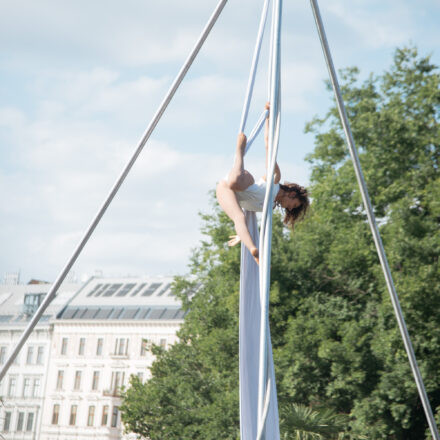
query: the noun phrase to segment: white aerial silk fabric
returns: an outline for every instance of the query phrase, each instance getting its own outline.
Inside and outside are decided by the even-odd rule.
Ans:
[[[259,368],[260,332],[260,309],[259,268],[248,250],[242,245],[240,288],[239,342],[239,350],[240,400],[240,420],[241,440],[256,440],[258,421],[258,390]],[[272,351],[270,339],[270,332],[267,332],[269,340],[267,346],[269,380],[271,384],[270,391],[270,400],[263,438],[267,440],[280,440],[279,420]],[[255,212],[245,211],[246,223],[255,244],[259,242],[259,234],[256,216]]]

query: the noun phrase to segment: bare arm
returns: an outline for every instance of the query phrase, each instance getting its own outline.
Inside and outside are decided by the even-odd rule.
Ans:
[[[269,130],[269,112],[268,114],[265,123],[265,138],[266,160],[266,169],[267,171],[268,163],[268,156],[269,144],[268,140]],[[280,182],[281,178],[281,174],[280,169],[278,165],[278,163],[275,164],[274,175],[274,183],[277,184]],[[269,110],[269,103],[266,103],[265,109]],[[267,181],[266,174],[263,177],[264,180]]]

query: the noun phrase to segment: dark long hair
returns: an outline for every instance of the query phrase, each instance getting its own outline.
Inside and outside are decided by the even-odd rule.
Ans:
[[[285,182],[284,184],[280,184],[280,188],[286,192],[295,192],[297,197],[301,203],[298,207],[290,210],[284,208],[285,214],[283,221],[285,225],[289,226],[293,229],[295,223],[303,219],[308,211],[310,204],[308,193],[306,188],[298,184],[294,183]]]

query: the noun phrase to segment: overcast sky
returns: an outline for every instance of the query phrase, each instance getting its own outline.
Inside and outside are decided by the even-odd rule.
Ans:
[[[0,14],[0,275],[20,270],[22,282],[37,278],[52,281],[65,264],[125,164],[217,3],[217,0],[162,0],[94,1],[17,0],[1,2]],[[262,0],[230,0],[189,73],[126,181],[74,267],[79,280],[99,269],[106,275],[168,275],[185,274],[191,250],[201,239],[199,213],[211,211],[209,192],[227,171],[232,159]],[[320,5],[336,68],[358,65],[364,78],[371,72],[379,73],[390,65],[395,47],[413,44],[439,64],[440,6],[437,0],[330,0]],[[328,108],[330,99],[323,82],[327,74],[309,3],[305,1],[284,1],[282,70],[283,110],[279,161],[284,178],[307,184],[310,171],[303,158],[313,147],[313,137],[303,133],[305,123]],[[250,121],[254,122],[266,99],[266,50],[264,50]],[[264,148],[260,138],[247,158],[247,167],[257,175],[263,174]]]

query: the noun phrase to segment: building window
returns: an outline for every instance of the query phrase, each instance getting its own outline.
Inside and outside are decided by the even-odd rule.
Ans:
[[[143,372],[139,372],[137,373],[137,377],[138,377],[140,382],[143,383]]]
[[[6,357],[6,346],[2,346],[1,348],[0,346],[0,365],[5,363]]]
[[[115,342],[115,348],[114,355],[127,355],[128,349],[128,345],[129,339],[127,338],[117,338]]]
[[[98,338],[97,343],[97,347],[96,354],[97,356],[101,356],[102,355],[103,347],[103,338]]]
[[[33,412],[29,412],[27,416],[26,431],[28,432],[32,431],[33,426],[34,414]]]
[[[141,344],[140,356],[146,356],[146,355],[148,351],[148,340],[144,339],[142,339]]]
[[[99,385],[99,371],[94,371],[93,373],[92,390],[97,390]]]
[[[33,382],[33,397],[37,397],[39,396],[40,388],[40,378],[35,378]]]
[[[14,397],[15,395],[16,389],[16,385],[17,381],[16,378],[12,377],[9,379],[8,396],[9,397]]]
[[[125,376],[125,372],[115,371],[113,373],[112,371],[111,384],[111,392],[115,395],[117,395],[119,391],[119,388],[124,385],[123,384]]]
[[[30,396],[31,386],[31,379],[29,378],[24,378],[23,383],[23,387],[22,396],[24,397],[28,397]]]
[[[160,339],[160,345],[162,348],[166,348],[167,344],[167,340],[164,338],[162,339]]]
[[[79,349],[78,354],[80,355],[84,355],[85,345],[85,338],[80,338],[79,347]]]
[[[25,294],[23,308],[23,313],[29,315],[33,315],[38,308],[42,301],[45,295],[44,293],[39,293],[35,294]]]
[[[89,406],[88,415],[87,426],[93,426],[94,424],[95,406]]]
[[[62,339],[61,351],[61,355],[66,355],[67,351],[68,338],[64,337]]]
[[[73,426],[76,424],[77,406],[78,405],[71,405],[70,417],[69,421],[69,425]]]
[[[33,356],[33,346],[29,346],[27,352],[26,363],[28,364],[32,364]]]
[[[113,409],[111,423],[111,427],[117,427],[118,419],[118,406],[113,406]]]
[[[23,431],[24,419],[25,412],[19,412],[18,415],[17,422],[16,431],[19,432]]]
[[[10,428],[10,425],[12,412],[8,411],[5,412],[3,428],[3,432],[9,432]]]
[[[81,378],[82,372],[80,371],[76,371],[75,373],[74,390],[79,390],[81,386]]]
[[[108,415],[109,407],[108,405],[104,405],[103,407],[102,414],[101,425],[103,426],[107,426],[108,420]]]
[[[37,352],[37,357],[36,362],[38,365],[42,365],[43,364],[44,346],[39,346]]]
[[[59,418],[60,405],[58,404],[54,404],[53,407],[52,420],[52,424],[57,426]]]
[[[63,384],[64,372],[63,370],[58,370],[57,382],[56,387],[57,390],[61,390],[63,388]]]

